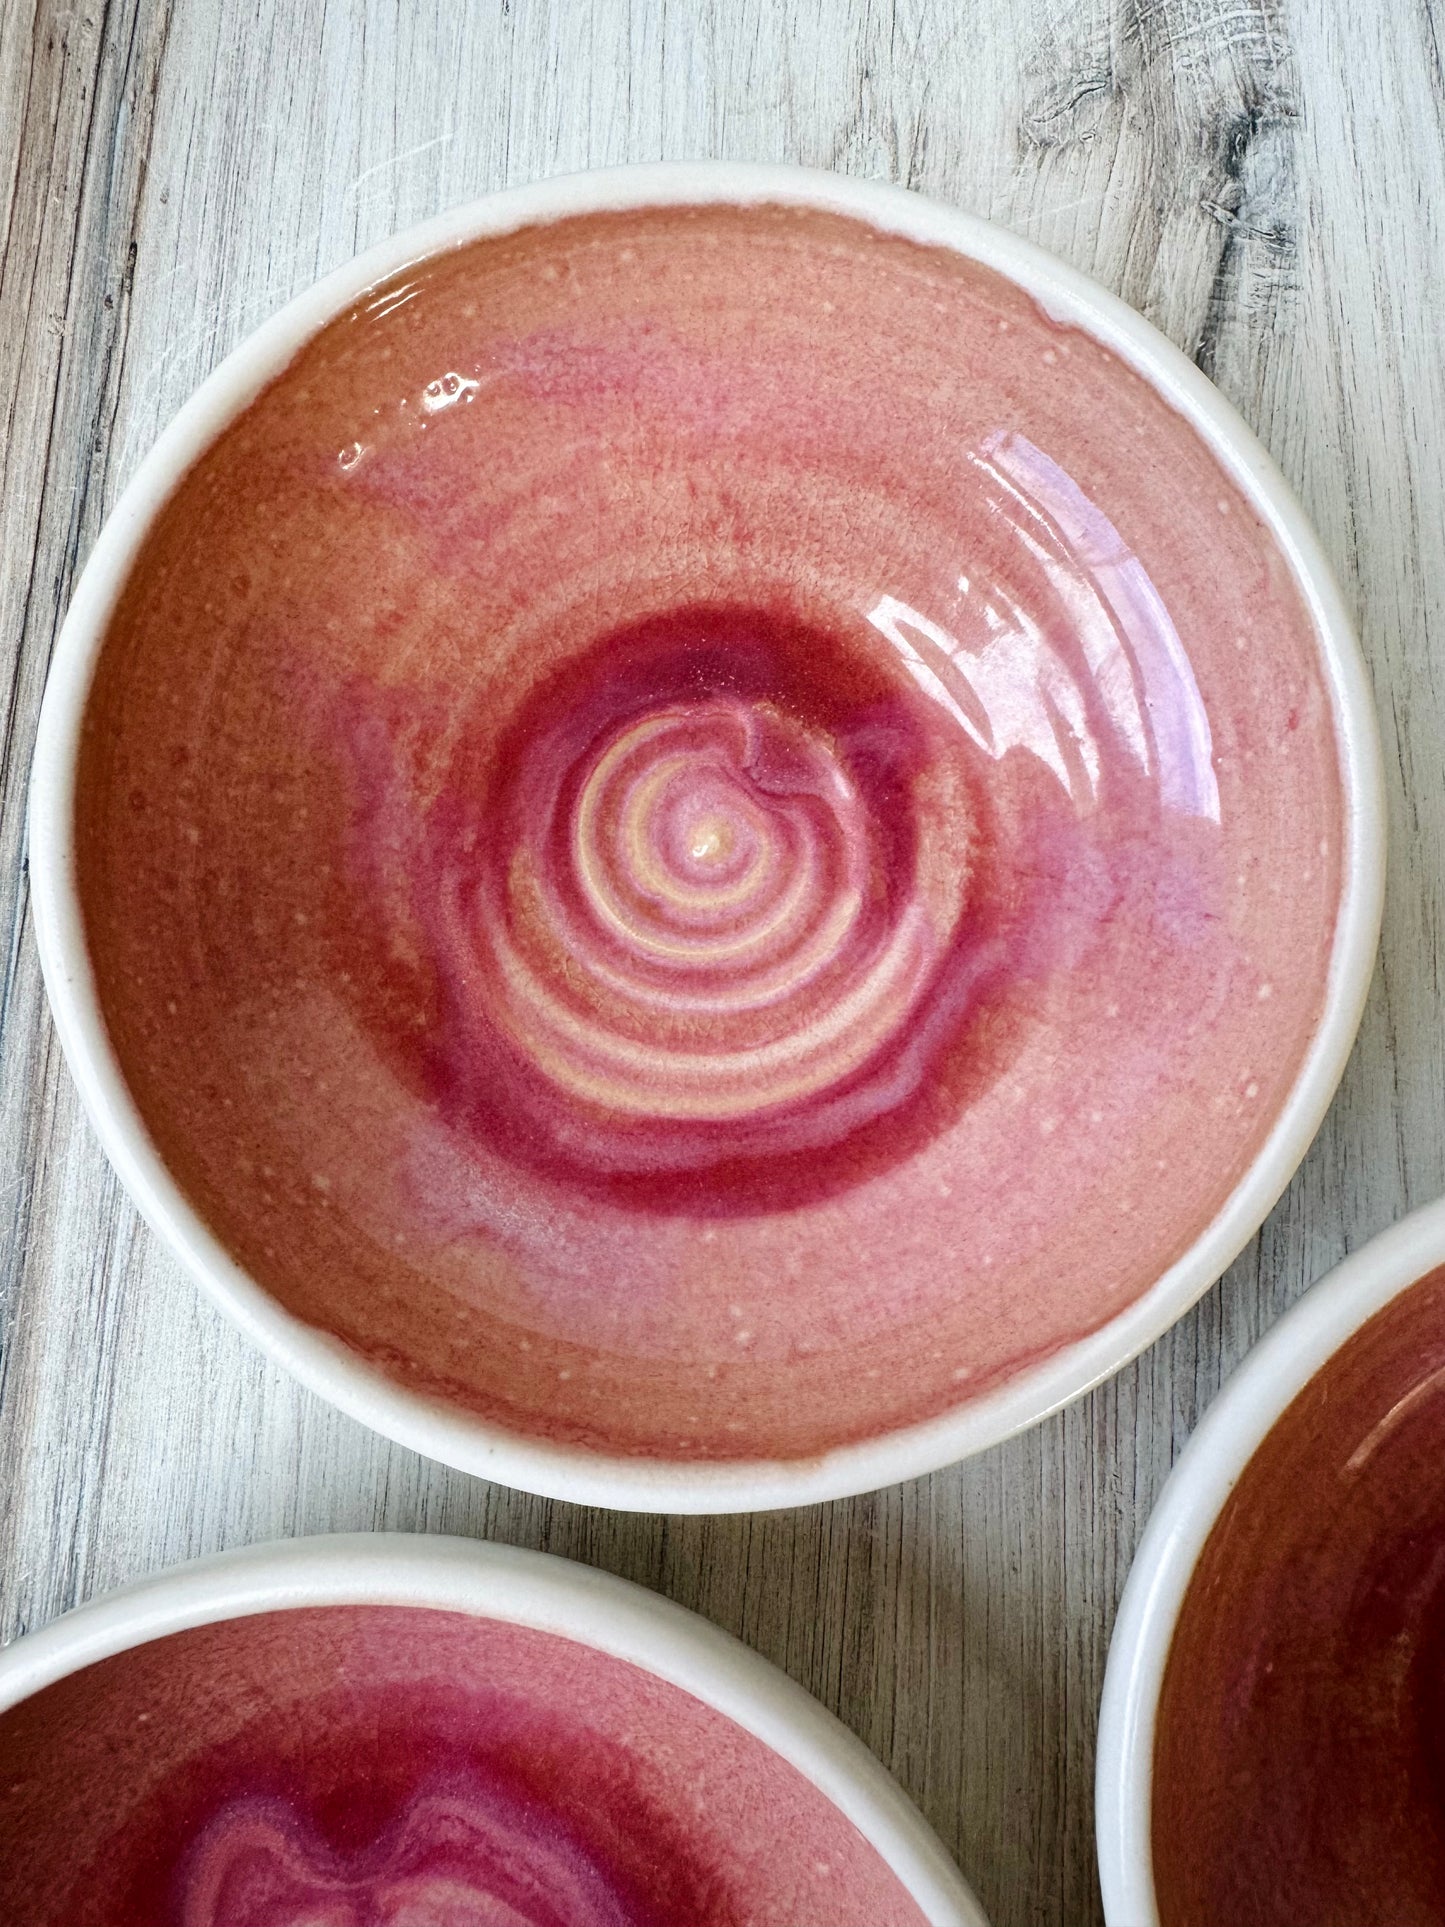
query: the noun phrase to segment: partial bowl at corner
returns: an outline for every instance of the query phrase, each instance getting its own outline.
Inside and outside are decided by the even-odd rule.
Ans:
[[[314,1389],[393,1438],[467,1470],[572,1501],[693,1512],[810,1503],[917,1475],[995,1442],[1078,1395],[1160,1334],[1228,1264],[1281,1193],[1323,1115],[1354,1037],[1378,934],[1383,868],[1378,744],[1365,674],[1328,567],[1278,472],[1213,386],[1137,314],[1024,241],[909,193],[796,169],[672,166],[606,172],[499,194],[390,241],[303,295],[234,354],[185,408],[127,489],[87,565],[57,649],[36,746],[30,869],[41,958],[63,1046],[107,1151],[148,1220],[243,1329]]]
[[[261,1546],[196,1562],[91,1603],[0,1653],[0,1915],[10,1927],[286,1927],[302,1917],[340,1927],[389,1922],[582,1927],[987,1927],[979,1908],[935,1837],[875,1758],[808,1695],[730,1636],[638,1587],[551,1556],[453,1539],[361,1534]]]
[[[1439,1927],[1445,1916],[1445,1210],[1440,1202],[1401,1220],[1308,1291],[1249,1354],[1204,1417],[1170,1476],[1144,1535],[1123,1596],[1108,1661],[1099,1732],[1096,1809],[1101,1882],[1109,1927],[1295,1927],[1300,1921],[1390,1922],[1392,1927]]]

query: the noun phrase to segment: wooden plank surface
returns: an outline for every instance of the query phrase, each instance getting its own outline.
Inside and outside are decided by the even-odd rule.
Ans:
[[[833,1707],[898,1774],[977,1885],[997,1927],[1079,1927],[1098,1919],[1090,1801],[1095,1715],[1111,1618],[1138,1534],[1169,1465],[1222,1376],[1280,1310],[1344,1251],[1445,1187],[1445,1026],[1440,1022],[1445,713],[1444,9],[1434,0],[1348,7],[1331,0],[524,0],[0,0],[0,756],[0,1637],[15,1637],[94,1593],[187,1556],[278,1535],[375,1527],[464,1532],[560,1551],[652,1585],[738,1633]],[[27,914],[23,794],[47,658],[76,573],[108,507],[158,430],[220,357],[290,294],[394,228],[497,186],[589,165],[666,156],[794,160],[902,182],[1014,226],[1120,291],[1198,359],[1264,436],[1313,513],[1360,624],[1382,711],[1393,841],[1382,964],[1342,1092],[1300,1174],[1254,1245],[1190,1317],[1115,1381],[1055,1420],[967,1465],[854,1502],[767,1517],[683,1521],[585,1511],[495,1489],[388,1445],[304,1394],[245,1346],[139,1227],[86,1127],[50,1030]]]

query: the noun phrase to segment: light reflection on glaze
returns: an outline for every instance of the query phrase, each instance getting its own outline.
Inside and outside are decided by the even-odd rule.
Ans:
[[[350,1856],[333,1851],[285,1802],[238,1798],[217,1813],[185,1857],[181,1883],[180,1927],[635,1927],[635,1916],[591,1857],[544,1812],[529,1810],[513,1797],[475,1781],[420,1790],[369,1848]]]
[[[1081,650],[1093,690],[1114,730],[1144,772],[1157,778],[1161,807],[1219,821],[1220,806],[1209,723],[1186,652],[1159,592],[1107,517],[1062,469],[1021,435],[997,431],[971,459],[987,485],[987,500],[1043,572],[1049,592],[1030,606],[1005,587],[958,580],[977,637],[969,644],[892,595],[880,598],[868,618],[897,648],[921,688],[941,703],[984,752],[997,760],[1018,747],[1038,757],[1080,804],[1094,801],[1101,780],[1101,753],[1084,692],[1048,636],[1068,636]]]

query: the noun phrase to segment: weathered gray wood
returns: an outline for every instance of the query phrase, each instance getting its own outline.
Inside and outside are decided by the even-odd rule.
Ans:
[[[1260,1329],[1346,1248],[1445,1187],[1445,1026],[1441,1026],[1445,707],[1444,21],[1431,0],[1345,8],[1333,0],[745,0],[108,0],[0,0],[0,641],[4,695],[0,800],[0,1635],[14,1636],[100,1589],[193,1553],[281,1534],[382,1525],[483,1534],[562,1551],[656,1586],[739,1633],[836,1708],[900,1775],[975,1880],[998,1927],[1096,1921],[1090,1788],[1095,1711],[1110,1620],[1142,1519],[1200,1409]],[[78,561],[150,438],[221,355],[289,294],[391,229],[492,187],[587,164],[697,155],[801,161],[896,179],[1009,223],[1117,288],[1199,358],[1261,432],[1301,491],[1344,578],[1377,680],[1391,783],[1393,850],[1383,963],[1342,1093],[1301,1173],[1255,1245],[1193,1315],[1115,1382],[1050,1424],[962,1468],[848,1504],[750,1520],[682,1521],[594,1514],[493,1489],[386,1445],[300,1392],[241,1343],[139,1229],[82,1120],[50,1033],[27,917],[22,841],[25,780],[46,660]]]

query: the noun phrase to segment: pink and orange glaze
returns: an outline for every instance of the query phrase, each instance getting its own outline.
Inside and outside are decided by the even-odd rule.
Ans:
[[[13,1927],[439,1927],[798,1927],[922,1927],[924,1916],[876,1851],[804,1776],[716,1710],[629,1664],[552,1634],[440,1611],[350,1606],[272,1612],[195,1629],[128,1650],[65,1678],[0,1716],[0,1917]]]
[[[1215,1927],[1237,1921],[1255,1927],[1438,1927],[1445,1918],[1445,1270],[1439,1268],[1391,1301],[1345,1343],[1278,1419],[1227,1500],[1192,1576],[1171,1645],[1156,1718],[1152,1832],[1154,1874],[1161,1927]]]
[[[1115,355],[979,264],[813,210],[709,206],[589,215],[470,244],[419,264],[322,331],[189,472],[146,541],[109,629],[84,718],[76,844],[86,930],[110,1039],[154,1142],[216,1234],[287,1308],[419,1389],[529,1437],[663,1459],[802,1458],[942,1413],[1109,1321],[1187,1250],[1250,1166],[1296,1078],[1321,1009],[1344,864],[1340,754],[1310,614],[1268,531],[1192,428]]]

